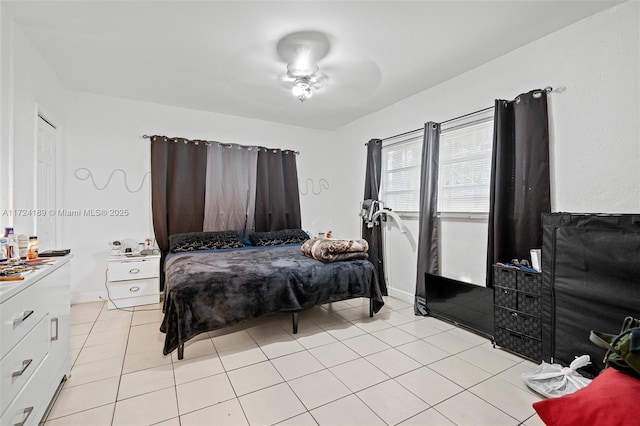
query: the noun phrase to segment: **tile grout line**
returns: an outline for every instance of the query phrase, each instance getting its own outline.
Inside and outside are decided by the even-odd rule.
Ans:
[[[290,380],[286,380],[280,371],[273,365],[273,360],[296,354],[305,352],[315,360],[323,367],[321,371],[328,370],[331,376],[339,381],[344,386],[348,389],[350,393],[344,396],[313,408],[314,410],[335,402],[347,397],[354,395],[370,410],[379,418],[381,419],[379,414],[358,397],[357,393],[373,387],[385,382],[392,380],[420,400],[427,404],[428,408],[406,419],[402,420],[403,422],[433,408],[437,412],[444,417],[448,419],[444,414],[437,410],[437,406],[445,401],[454,397],[466,391],[488,404],[490,406],[507,416],[514,419],[519,424],[523,424],[527,421],[535,417],[535,412],[524,420],[520,420],[505,412],[495,405],[472,392],[471,388],[485,382],[514,367],[524,361],[518,362],[514,360],[515,364],[506,368],[495,374],[473,364],[469,364],[486,372],[491,375],[490,376],[472,385],[465,387],[461,387],[463,390],[440,401],[436,404],[432,405],[425,401],[412,391],[401,384],[396,379],[404,375],[409,374],[424,367],[450,381],[450,379],[437,371],[431,369],[429,366],[441,360],[436,360],[428,364],[424,364],[421,362],[399,350],[398,347],[414,342],[421,341],[434,346],[448,354],[444,359],[455,356],[466,351],[479,347],[487,342],[477,343],[467,340],[473,346],[455,353],[451,353],[438,346],[424,340],[434,335],[431,335],[421,338],[409,333],[414,340],[397,345],[390,344],[373,334],[383,330],[391,330],[407,332],[398,327],[414,322],[422,320],[421,319],[395,324],[390,324],[385,321],[389,326],[382,329],[378,329],[369,331],[359,327],[356,321],[367,318],[364,316],[348,320],[339,316],[338,312],[350,309],[365,309],[361,306],[356,306],[339,310],[332,311],[323,307],[319,307],[332,317],[340,320],[339,325],[345,325],[348,327],[356,327],[363,334],[346,338],[338,338],[330,333],[329,327],[333,327],[337,324],[325,321],[317,322],[311,318],[307,319],[316,326],[323,332],[328,333],[336,341],[308,348],[302,344],[302,350],[284,354],[276,357],[270,358],[259,343],[263,339],[258,339],[248,332],[248,329],[256,325],[254,324],[248,328],[244,325],[242,328],[247,334],[251,340],[260,350],[265,360],[248,364],[234,369],[228,370],[220,360],[225,376],[233,391],[234,397],[216,403],[211,405],[212,406],[235,399],[239,404],[245,419],[248,423],[247,415],[229,375],[230,372],[268,361],[268,363],[277,373],[282,382],[249,392],[241,396],[248,395],[280,384],[285,383],[301,404],[305,411],[278,422],[283,422],[304,414],[307,412],[316,423],[318,422],[311,412],[302,401],[289,382],[304,377],[317,373],[318,371],[307,373]],[[356,360],[363,360],[377,370],[384,374],[387,378],[381,382],[370,385],[356,392],[351,390],[342,379],[330,369]],[[396,376],[392,377],[370,361],[365,357],[392,349],[394,349],[416,362],[419,366]],[[311,350],[339,342],[357,354],[357,358],[336,364],[329,367],[325,366],[311,351]],[[373,337],[377,341],[389,346],[389,348],[378,350],[365,356],[355,351],[348,345],[344,342],[366,335]],[[111,424],[115,419],[115,413],[121,386],[126,354],[130,342],[135,312],[133,310],[129,323],[129,327],[125,347],[125,354],[118,379],[118,384],[112,415]],[[177,362],[171,354],[171,360],[174,392],[176,399],[176,405],[178,409],[178,423],[181,424],[181,416],[178,399],[177,385],[175,367]],[[75,360],[74,359],[74,366],[89,337],[106,306],[105,302],[93,321],[91,327]],[[300,344],[296,338],[287,331],[283,322],[278,320],[264,326],[275,326],[279,329],[284,331],[288,337],[292,338],[296,343]],[[216,336],[209,335],[207,338],[211,343],[214,349],[216,357],[220,359],[218,349],[213,340]],[[502,377],[498,377],[510,386],[516,386]],[[447,332],[452,329],[446,329],[434,334],[435,335],[441,334]],[[142,371],[155,367],[148,367],[135,371]],[[206,406],[193,411],[194,412],[211,406]],[[208,355],[202,355],[195,358],[203,358]],[[465,341],[463,337],[453,335]],[[393,309],[389,312],[397,311],[399,309]],[[195,379],[184,383],[188,383],[199,379]],[[147,325],[145,323],[135,325]],[[109,404],[105,404],[98,407],[104,406]],[[98,408],[93,406],[91,409]]]

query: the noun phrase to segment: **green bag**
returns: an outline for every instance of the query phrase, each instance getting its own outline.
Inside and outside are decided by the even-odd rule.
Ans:
[[[640,319],[636,319],[632,317],[626,317],[623,323],[621,332],[617,335],[601,332],[591,331],[590,336],[590,340],[597,345],[607,350],[603,361],[605,364],[625,373],[635,377],[640,378]]]

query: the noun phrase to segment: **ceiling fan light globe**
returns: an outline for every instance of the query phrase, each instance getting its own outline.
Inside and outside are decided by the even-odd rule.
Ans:
[[[311,87],[307,85],[297,83],[292,89],[292,94],[298,98],[301,102],[303,102],[307,99],[312,97],[313,93]]]
[[[316,64],[302,63],[291,63],[287,65],[287,76],[295,78],[308,77],[312,76],[320,70]]]

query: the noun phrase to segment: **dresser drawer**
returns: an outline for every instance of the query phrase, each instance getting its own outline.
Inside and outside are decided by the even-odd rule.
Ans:
[[[541,293],[542,281],[542,274],[535,272],[517,271],[516,274],[517,277],[516,282],[516,288],[521,291],[538,295],[542,294]]]
[[[517,276],[516,274],[517,270],[513,268],[507,268],[494,265],[493,268],[493,282],[494,286],[498,286],[508,288],[516,289],[517,283]]]
[[[49,322],[48,317],[44,317],[2,360],[2,367],[0,370],[0,412],[4,412],[7,407],[10,403],[32,376],[48,352],[49,344],[49,332],[48,328]]]
[[[518,297],[517,309],[523,312],[536,316],[540,316],[541,306],[541,297],[537,295],[530,294],[521,292],[518,292]]]
[[[522,355],[538,362],[542,359],[542,346],[541,341],[500,327],[495,327],[495,343],[499,346]]]
[[[118,281],[133,280],[158,277],[159,275],[159,264],[157,259],[137,259],[135,260],[125,260],[113,262],[109,262],[108,267],[108,281]]]
[[[517,309],[518,299],[518,293],[515,289],[511,288],[507,288],[495,286],[494,289],[494,304],[500,306],[507,308],[513,309]]]
[[[50,401],[52,395],[45,395],[42,389],[47,389],[48,385],[48,375],[44,372],[46,361],[40,365],[15,398],[9,405],[5,412],[0,416],[0,425],[5,426],[10,426],[23,424],[25,426],[35,426],[39,424]]]
[[[495,307],[495,326],[499,327],[532,337],[540,339],[541,335],[541,322],[540,318],[512,310],[498,307]]]
[[[155,277],[150,279],[132,280],[126,281],[112,282],[108,284],[109,293],[109,297],[114,300],[121,299],[151,295],[159,295],[159,280]]]
[[[0,358],[2,358],[45,316],[47,312],[46,303],[47,291],[42,291],[40,286],[31,286],[3,303],[0,312],[1,323],[0,328]]]

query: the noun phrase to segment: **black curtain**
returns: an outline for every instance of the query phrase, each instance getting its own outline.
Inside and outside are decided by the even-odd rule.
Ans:
[[[437,238],[437,205],[438,183],[440,123],[426,122],[424,129],[424,139],[422,151],[420,187],[419,223],[416,289],[414,311],[416,315],[427,315],[425,273],[439,275],[439,264]]]
[[[155,238],[161,253],[160,270],[160,290],[164,289],[164,262],[169,249],[169,236],[176,233],[193,232],[199,232],[203,230],[206,171],[206,144],[185,143],[186,139],[174,138],[170,139],[163,136],[151,136],[151,168],[152,214]]]
[[[255,231],[272,231],[286,229],[301,229],[301,217],[298,181],[297,176],[296,155],[293,151],[285,150],[260,148],[257,161],[257,179],[255,213]]]
[[[367,155],[365,180],[364,199],[379,200],[379,194],[381,178],[381,164],[382,140],[378,139],[372,139],[367,144]],[[381,290],[384,296],[388,295],[384,271],[383,257],[382,234],[381,226],[374,226],[370,228],[363,221],[362,228],[362,238],[369,243],[368,259],[375,265]]]
[[[550,193],[549,139],[547,100],[547,93],[543,90],[535,90],[518,96],[514,101],[495,100],[494,134],[492,160],[488,236],[487,263],[487,287],[492,287],[492,265],[498,262],[507,262],[513,259],[529,259],[531,248],[541,248],[542,242],[541,214],[551,212]]]

